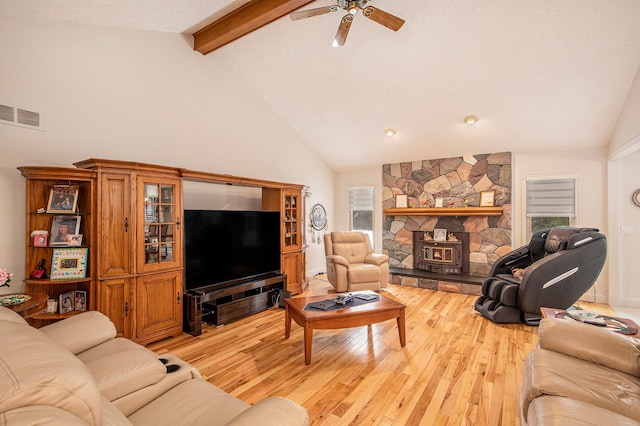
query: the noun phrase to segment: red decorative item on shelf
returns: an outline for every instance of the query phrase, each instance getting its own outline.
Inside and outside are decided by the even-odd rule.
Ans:
[[[47,247],[48,241],[48,231],[40,230],[36,230],[31,233],[33,247]]]

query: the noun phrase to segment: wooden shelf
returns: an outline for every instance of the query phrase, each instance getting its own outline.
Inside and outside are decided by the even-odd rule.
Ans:
[[[384,214],[387,216],[498,216],[502,215],[502,207],[465,207],[461,208],[392,208],[384,209]]]
[[[84,277],[86,278],[68,279],[51,280],[49,279],[32,279],[28,278],[23,281],[27,284],[34,285],[56,285],[73,284],[86,282],[90,282],[94,278],[88,277]]]
[[[77,315],[86,311],[73,310],[63,314],[57,313],[49,313],[43,312],[39,314],[33,315],[30,318],[37,320],[58,320],[66,318]]]

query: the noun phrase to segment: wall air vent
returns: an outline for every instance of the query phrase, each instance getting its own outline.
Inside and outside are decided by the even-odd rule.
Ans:
[[[7,124],[39,130],[45,130],[43,124],[43,117],[41,113],[27,109],[4,104],[0,104],[0,123]]]

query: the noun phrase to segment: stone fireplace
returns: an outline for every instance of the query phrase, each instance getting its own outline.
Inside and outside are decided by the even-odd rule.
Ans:
[[[392,282],[404,284],[405,278],[409,285],[430,288],[434,287],[433,281],[454,282],[479,282],[488,275],[492,264],[500,257],[511,250],[511,152],[498,153],[388,164],[383,165],[383,208],[385,212],[383,227],[383,252],[389,255],[392,274]],[[434,250],[429,246],[428,262],[417,262],[415,258],[424,258],[426,251],[423,243],[425,231],[433,237],[434,229],[445,229],[447,234],[453,233],[461,244],[449,244],[461,248],[461,265],[457,264],[456,250]],[[494,191],[494,206],[502,208],[499,216],[468,214],[466,208],[479,207],[480,195],[484,191]],[[409,213],[403,214],[403,209],[395,209],[396,195],[407,195]],[[413,272],[427,273],[430,277],[424,283]],[[437,198],[440,204],[444,207],[435,208]],[[424,209],[427,213],[419,214],[420,209]],[[449,248],[441,245],[435,249]],[[441,261],[434,256],[443,256]]]

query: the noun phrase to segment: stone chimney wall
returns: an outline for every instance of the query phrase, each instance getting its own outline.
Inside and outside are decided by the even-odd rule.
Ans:
[[[503,207],[503,214],[497,217],[477,216],[466,217],[412,216],[384,216],[383,227],[383,252],[390,256],[390,267],[413,269],[413,231],[432,231],[436,228],[443,228],[450,232],[468,232],[470,236],[470,275],[488,276],[491,266],[498,258],[512,250],[511,227],[512,194],[511,171],[511,152],[498,153],[388,164],[383,165],[383,209],[394,208],[396,195],[407,194],[409,208],[422,207],[435,207],[435,198],[443,198],[443,208],[475,206],[479,206],[480,192],[485,191],[495,191],[494,205]]]

